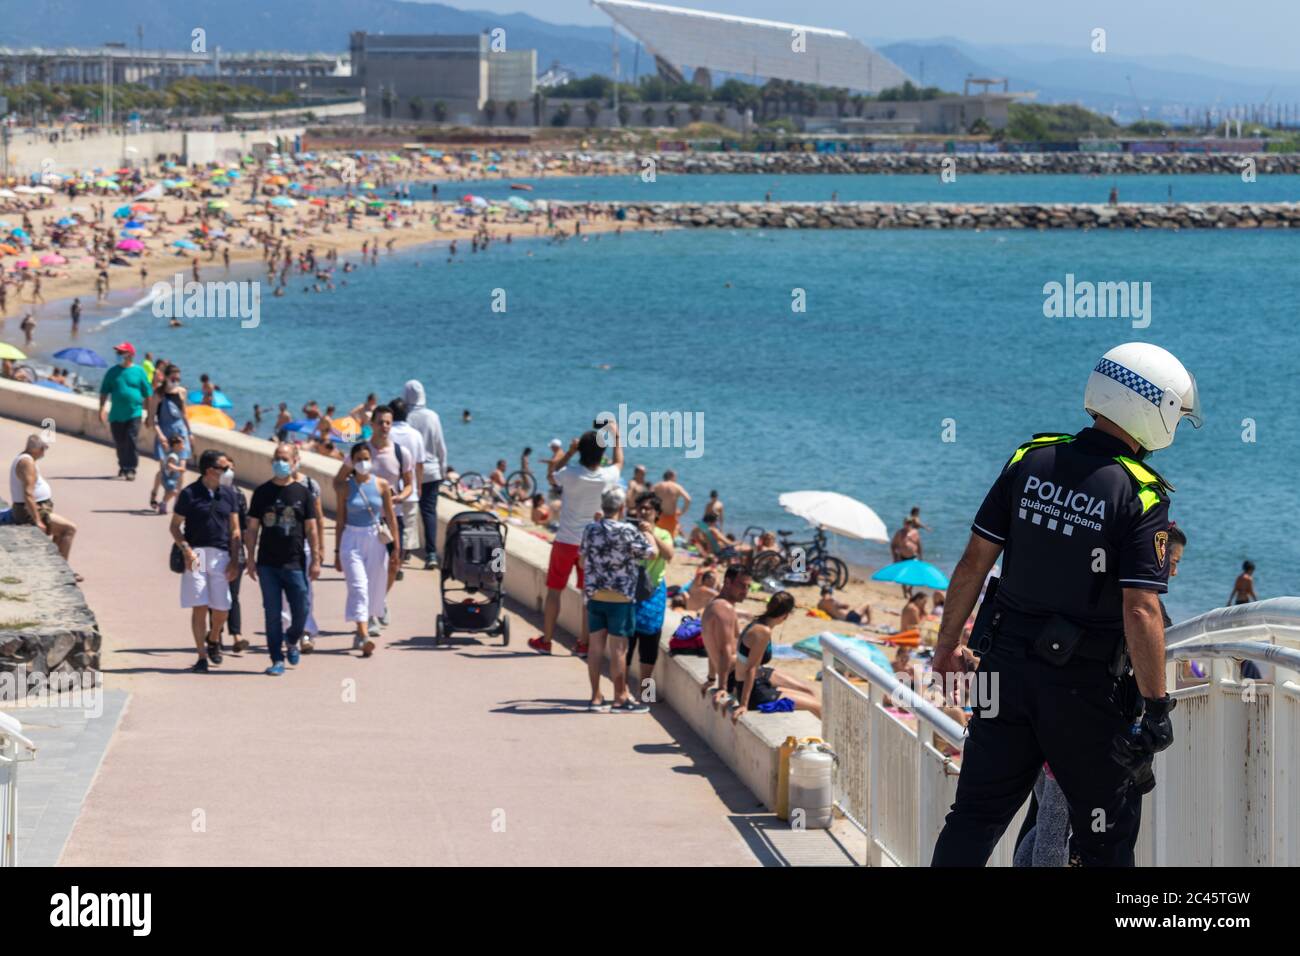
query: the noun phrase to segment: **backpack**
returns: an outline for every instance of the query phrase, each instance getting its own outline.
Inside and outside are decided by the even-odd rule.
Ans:
[[[702,626],[699,618],[692,616],[686,616],[681,621],[670,639],[669,645],[671,654],[686,654],[703,655],[705,651],[702,636]]]

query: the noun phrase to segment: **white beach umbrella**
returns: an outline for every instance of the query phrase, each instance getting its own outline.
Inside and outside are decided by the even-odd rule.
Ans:
[[[840,493],[825,491],[798,491],[779,495],[779,503],[786,511],[830,532],[861,540],[889,541],[889,536],[886,526],[877,514],[866,504]]]
[[[163,198],[163,190],[161,185],[154,185],[133,198],[136,200],[155,200]]]

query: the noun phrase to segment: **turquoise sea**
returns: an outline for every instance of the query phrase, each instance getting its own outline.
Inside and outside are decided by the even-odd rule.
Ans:
[[[263,297],[260,326],[244,330],[233,320],[194,320],[174,331],[144,308],[97,329],[142,293],[128,289],[83,320],[81,343],[105,352],[120,338],[182,363],[188,385],[206,370],[234,400],[238,423],[284,399],[296,410],[310,397],[345,410],[373,390],[386,400],[411,376],[423,380],[446,426],[451,462],[461,470],[487,471],[500,456],[514,464],[526,444],[540,457],[550,437],[571,438],[604,409],[699,412],[705,423],[703,455],[688,460],[680,449],[630,449],[627,457],[657,472],[674,467],[701,507],[711,487],[720,490],[733,533],[749,524],[799,528],[776,504],[781,491],[826,488],[856,496],[874,507],[892,529],[914,504],[934,531],[925,536],[926,556],[951,570],[985,490],[1015,446],[1038,431],[1075,430],[1087,423],[1081,405],[1084,382],[1100,354],[1115,344],[1141,338],[1172,349],[1199,376],[1207,422],[1199,432],[1183,424],[1177,443],[1152,461],[1176,486],[1173,515],[1192,540],[1168,604],[1177,618],[1222,604],[1241,560],[1255,559],[1261,596],[1300,592],[1300,546],[1290,524],[1297,511],[1300,409],[1292,398],[1300,351],[1295,328],[1300,290],[1296,236],[1271,232],[1094,233],[701,231],[596,236],[560,244],[521,239],[472,256],[464,247],[451,264],[444,246],[406,250],[352,273],[334,293],[303,293],[300,280],[285,298]],[[1043,285],[1069,273],[1082,280],[1151,282],[1151,323],[1142,330],[1123,319],[1045,319]],[[50,306],[34,352],[43,356],[67,344],[63,307]],[[844,556],[868,564],[887,560],[884,546],[839,542]],[[806,312],[792,312],[793,290],[804,290]],[[504,290],[506,312],[493,312],[494,290]],[[1256,441],[1242,441],[1246,419],[1255,421]],[[955,442],[942,440],[948,419],[955,423]]]
[[[580,201],[762,201],[770,190],[773,201],[828,201],[835,192],[841,201],[1020,202],[1106,202],[1112,185],[1118,189],[1120,202],[1275,202],[1300,200],[1300,175],[1259,175],[1253,183],[1243,182],[1240,176],[1207,174],[1091,176],[1081,175],[963,175],[959,156],[955,181],[944,183],[938,175],[756,174],[658,175],[653,183],[643,182],[639,175],[574,177],[439,183],[440,199],[457,199],[468,193],[495,200],[522,194],[509,189],[512,181],[535,187],[524,197]],[[428,198],[427,184],[414,187],[415,198]]]

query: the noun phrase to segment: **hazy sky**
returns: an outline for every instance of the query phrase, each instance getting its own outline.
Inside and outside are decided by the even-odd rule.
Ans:
[[[740,0],[660,0],[675,5],[846,30],[853,35],[870,40],[924,39],[949,36],[979,44],[1034,43],[1075,47],[1086,53],[1093,27],[1106,28],[1109,52],[1126,55],[1187,55],[1233,65],[1296,69],[1300,26],[1300,0],[1079,0],[905,0],[883,3],[870,0]],[[459,8],[526,13],[554,23],[606,24],[610,21],[586,0],[441,0]]]

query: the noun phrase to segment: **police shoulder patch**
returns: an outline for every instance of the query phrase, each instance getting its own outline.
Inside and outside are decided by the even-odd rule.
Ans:
[[[1163,569],[1167,558],[1169,535],[1167,531],[1162,530],[1155,533],[1153,537],[1153,544],[1158,568]]]

